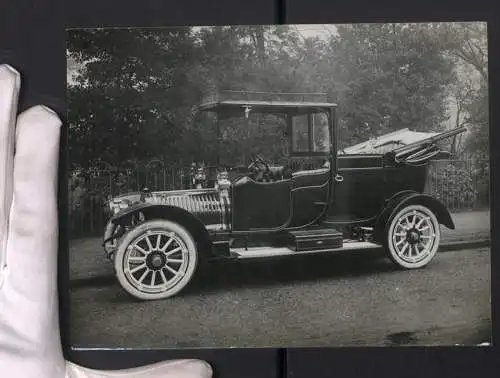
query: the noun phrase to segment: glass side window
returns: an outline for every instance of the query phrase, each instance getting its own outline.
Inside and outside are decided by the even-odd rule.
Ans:
[[[312,114],[305,114],[292,117],[292,131],[291,139],[292,153],[300,153],[304,154],[311,153],[328,153],[330,144],[328,121],[328,116],[324,113],[316,113]]]
[[[329,150],[330,143],[328,123],[328,118],[326,114],[322,113],[317,113],[312,116],[312,120],[313,126],[312,128],[313,132],[313,152],[323,152],[327,153]]]
[[[309,152],[309,115],[304,115],[296,116],[292,118],[292,152]]]

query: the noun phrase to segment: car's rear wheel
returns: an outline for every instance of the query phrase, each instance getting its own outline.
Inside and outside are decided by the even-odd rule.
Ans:
[[[414,269],[426,266],[435,256],[439,247],[440,237],[440,226],[438,220],[431,210],[424,206],[420,205],[409,205],[400,210],[392,219],[388,228],[386,243],[389,256],[394,263],[400,267],[407,269]]]
[[[131,295],[142,300],[155,300],[169,298],[179,293],[186,288],[193,278],[199,265],[199,257],[194,238],[182,225],[168,220],[152,220],[143,223],[128,232],[120,241],[116,251],[114,264],[118,280],[122,287]]]

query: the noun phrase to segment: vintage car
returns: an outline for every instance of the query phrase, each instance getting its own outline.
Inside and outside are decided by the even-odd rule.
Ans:
[[[145,191],[117,196],[109,201],[110,218],[105,229],[103,245],[106,255],[113,263],[118,282],[133,297],[143,300],[154,300],[172,297],[185,289],[212,259],[244,259],[382,248],[396,265],[404,269],[416,269],[426,266],[435,256],[439,246],[441,225],[454,230],[454,224],[449,212],[440,201],[424,193],[429,160],[447,152],[438,143],[466,130],[461,127],[382,154],[349,155],[337,150],[337,105],[329,102],[288,100],[281,94],[279,99],[255,100],[248,94],[243,98],[215,97],[199,106],[199,111],[217,115],[217,119],[226,115],[248,118],[250,112],[279,115],[286,125],[284,133],[290,140],[289,157],[315,158],[319,165],[302,169],[272,165],[261,156],[255,154],[247,169],[218,168],[214,187],[171,191]]]

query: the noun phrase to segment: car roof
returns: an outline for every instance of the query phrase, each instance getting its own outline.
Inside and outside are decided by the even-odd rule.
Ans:
[[[210,111],[217,112],[224,111],[233,112],[240,111],[247,108],[259,112],[267,112],[271,113],[275,112],[298,113],[304,112],[319,111],[336,107],[336,103],[326,102],[326,94],[322,93],[299,93],[265,92],[238,91],[224,90],[206,97],[198,107],[199,111]]]
[[[234,100],[225,100],[223,101],[215,101],[204,103],[198,106],[198,110],[203,111],[222,111],[226,110],[231,111],[248,108],[261,112],[275,112],[279,111],[290,112],[294,112],[321,110],[337,107],[336,103],[322,102],[309,102],[287,101],[256,101]]]

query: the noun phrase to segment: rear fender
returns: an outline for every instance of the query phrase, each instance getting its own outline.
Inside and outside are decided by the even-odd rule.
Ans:
[[[410,205],[420,205],[425,206],[431,210],[435,215],[439,223],[450,229],[456,229],[450,213],[444,204],[437,199],[428,195],[422,194],[415,192],[402,192],[394,196],[387,202],[386,206],[378,218],[374,230],[374,239],[379,242],[384,240],[386,228],[390,223],[394,216],[403,208]]]
[[[131,207],[113,217],[110,221],[116,225],[119,224],[127,224],[130,219],[135,215],[142,213],[146,220],[157,219],[167,219],[173,221],[182,225],[192,234],[201,250],[211,252],[211,240],[209,232],[203,223],[196,217],[194,215],[183,209],[175,206],[141,203]]]

